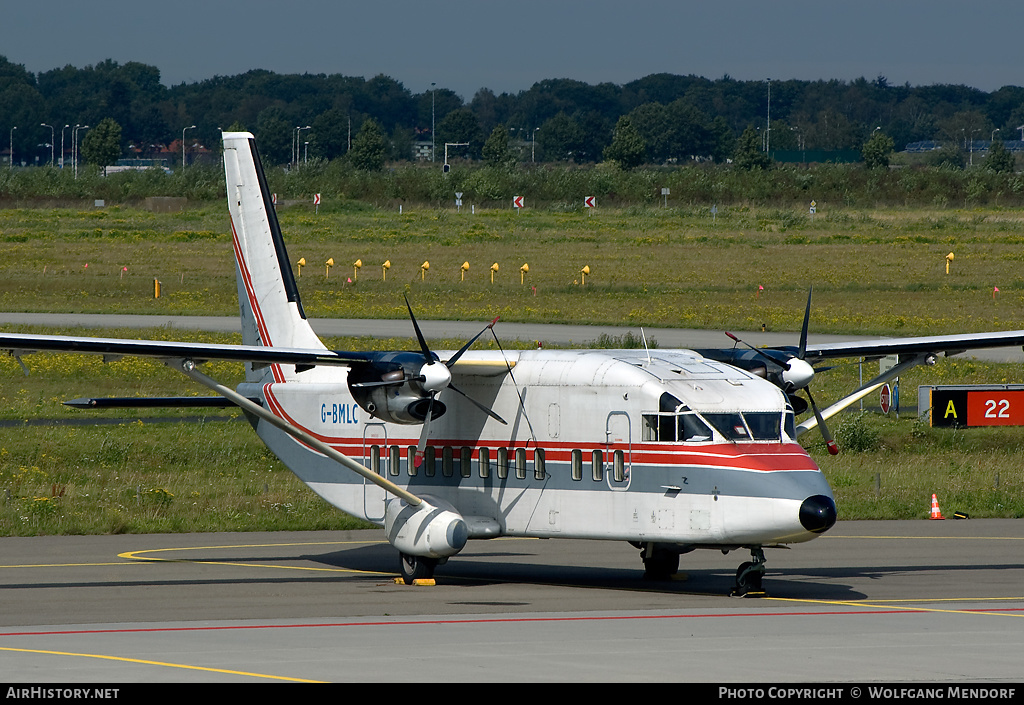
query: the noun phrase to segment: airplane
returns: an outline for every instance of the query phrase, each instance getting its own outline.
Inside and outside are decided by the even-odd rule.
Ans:
[[[1024,344],[1024,331],[808,345],[810,294],[798,345],[756,349],[731,334],[732,348],[692,350],[503,350],[494,331],[495,319],[457,351],[430,350],[407,298],[405,302],[419,350],[371,352],[329,350],[316,336],[305,314],[253,135],[245,132],[224,132],[223,157],[242,326],[242,345],[222,345],[68,336],[0,333],[0,348],[18,357],[37,351],[154,357],[216,393],[219,403],[240,406],[261,440],[302,481],[331,505],[380,527],[397,551],[402,582],[432,581],[436,568],[461,552],[469,541],[506,537],[567,538],[628,542],[639,549],[646,579],[665,580],[677,572],[681,555],[699,549],[750,551],[750,559],[739,565],[730,594],[743,597],[764,596],[765,549],[809,541],[828,531],[837,521],[837,506],[823,472],[796,439],[817,426],[833,452],[837,451],[825,421],[913,365],[934,364],[938,355]],[[838,358],[871,358],[899,353],[900,363],[822,411],[809,392],[817,364]],[[233,390],[203,373],[199,367],[212,359],[244,362],[246,380]],[[141,398],[75,400],[84,407],[182,405],[186,400]],[[489,330],[499,346],[494,350],[472,350],[472,344]],[[813,416],[798,425],[795,419],[810,407]]]

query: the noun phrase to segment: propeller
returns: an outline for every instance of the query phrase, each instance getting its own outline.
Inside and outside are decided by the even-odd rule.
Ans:
[[[415,462],[416,468],[421,465],[428,436],[434,401],[437,394],[445,388],[450,389],[466,399],[479,409],[502,424],[507,425],[506,421],[493,411],[470,397],[451,383],[451,368],[483,333],[492,329],[498,320],[498,316],[466,343],[450,358],[444,362],[437,361],[427,344],[406,296],[405,301],[425,362],[416,381],[419,381],[424,390],[429,392],[429,400],[426,414],[417,446]]]
[[[801,400],[793,393],[802,389],[806,394],[829,453],[833,455],[837,454],[839,449],[820,412],[814,399],[809,386],[815,375],[815,369],[805,360],[813,289],[810,288],[803,320],[797,354],[783,357],[772,354],[765,350],[753,347],[727,331],[726,335],[735,342],[742,344],[761,356],[782,368],[783,391],[792,399]]]
[[[416,335],[423,361],[414,373],[405,365],[382,374],[379,380],[352,383],[352,388],[372,388],[416,384],[425,396],[426,408],[423,417],[422,430],[416,447],[415,466],[420,467],[429,434],[430,421],[434,418],[435,401],[438,394],[447,388],[463,397],[484,413],[503,424],[508,423],[491,409],[480,403],[452,384],[452,375],[450,370],[483,333],[492,329],[498,319],[497,317],[466,343],[446,361],[442,361],[430,350],[406,295],[405,301]],[[417,409],[416,418],[422,408],[422,399],[414,404]],[[437,415],[444,413],[444,405],[437,401],[441,408]],[[416,353],[407,353],[414,357]]]

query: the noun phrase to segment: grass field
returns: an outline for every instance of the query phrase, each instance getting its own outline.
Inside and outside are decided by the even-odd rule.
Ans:
[[[487,211],[474,214],[435,210],[388,212],[353,206],[315,214],[307,206],[282,209],[280,216],[294,267],[304,257],[299,284],[306,310],[311,317],[406,317],[402,293],[408,293],[419,318],[567,322],[708,328],[798,330],[809,286],[814,288],[813,332],[910,335],[1024,328],[1023,212],[1012,210],[835,210],[822,203],[816,216],[779,209],[721,208],[714,217],[705,207],[582,212]],[[26,359],[33,375],[25,378],[16,360],[3,359],[0,374],[0,418],[19,425],[0,429],[0,534],[73,533],[349,527],[353,522],[314,497],[266,452],[247,424],[215,414],[203,424],[170,421],[78,427],[23,425],[25,420],[81,418],[58,402],[84,395],[201,393],[174,373],[151,362],[125,359],[109,364],[88,357],[36,355]],[[226,210],[218,203],[173,215],[123,208],[96,210],[0,210],[0,308],[12,311],[236,315],[237,303]],[[847,451],[834,458],[825,454],[815,433],[805,441],[835,488],[842,518],[924,518],[932,491],[939,494],[945,512],[964,511],[973,516],[1024,516],[1023,429],[941,431],[927,428],[906,410],[899,418],[845,413],[834,425]],[[1024,383],[1021,366],[950,360],[903,375],[903,400],[915,403],[918,383]],[[856,365],[821,374],[814,387],[820,402],[834,399],[857,385]],[[161,331],[96,331],[103,336],[181,338],[181,332]],[[225,382],[238,380],[241,368],[218,364],[211,374]],[[336,340],[334,348],[360,348],[368,341]],[[415,347],[414,341],[382,341],[381,347]],[[199,339],[232,343],[232,336],[202,335]],[[161,297],[154,298],[154,279],[161,282]]]

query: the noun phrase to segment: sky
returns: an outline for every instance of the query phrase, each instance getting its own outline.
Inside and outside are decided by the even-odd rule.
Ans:
[[[687,0],[520,0],[500,4],[483,0],[386,1],[308,0],[178,0],[160,3],[120,0],[51,0],[45,3],[5,0],[0,11],[0,55],[34,73],[70,65],[81,68],[110,59],[122,64],[132,60],[157,67],[166,86],[264,69],[280,73],[339,74],[369,78],[384,73],[415,93],[429,91],[432,84],[457,92],[467,103],[480,88],[516,94],[547,78],[568,78],[586,82],[623,84],[656,72],[753,80],[886,78],[890,84],[963,84],[989,92],[1006,85],[1023,85],[1021,41],[1024,3],[939,0],[800,0],[691,2]]]

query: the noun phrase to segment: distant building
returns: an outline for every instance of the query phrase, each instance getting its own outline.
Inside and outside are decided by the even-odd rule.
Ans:
[[[924,153],[942,148],[943,143],[932,140],[926,140],[907,144],[904,151],[908,153]],[[964,152],[985,153],[990,149],[991,141],[987,140],[974,140],[967,143],[964,147]],[[1024,141],[1020,140],[1011,140],[1003,142],[1004,147],[1011,152],[1024,152]]]

